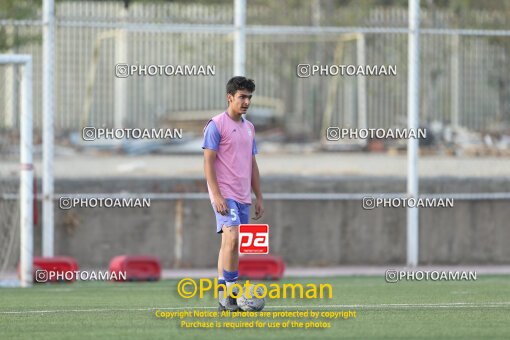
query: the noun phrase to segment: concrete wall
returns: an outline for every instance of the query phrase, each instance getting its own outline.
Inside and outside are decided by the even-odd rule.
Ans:
[[[270,253],[281,255],[289,266],[317,266],[361,264],[404,264],[406,254],[406,208],[363,210],[360,201],[265,201],[266,215],[261,222],[270,224]],[[67,210],[56,209],[55,249],[57,254],[75,256],[82,267],[106,267],[113,256],[126,253],[159,255],[165,267],[172,267],[174,260],[175,201],[152,201],[150,208],[127,209],[115,208],[78,208]],[[455,201],[455,208],[420,209],[420,264],[510,264],[510,202],[502,200],[475,200],[471,201]],[[263,179],[263,192],[333,192],[339,193],[358,192],[405,192],[404,178],[356,177],[272,177]],[[220,238],[215,233],[215,222],[210,203],[206,201],[185,201],[184,206],[183,267],[215,267]],[[204,179],[183,179],[56,180],[56,193],[94,192],[206,192]],[[424,193],[496,192],[510,192],[510,178],[483,179],[477,178],[434,178],[420,181],[420,190]],[[40,226],[36,226],[36,254],[40,253]]]

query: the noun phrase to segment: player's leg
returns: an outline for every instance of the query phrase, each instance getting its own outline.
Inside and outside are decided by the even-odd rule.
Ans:
[[[231,217],[232,226],[223,226],[222,230],[225,237],[225,246],[223,249],[223,261],[224,271],[223,271],[226,283],[227,292],[230,292],[230,287],[237,282],[238,276],[239,254],[238,250],[239,242],[239,231],[238,224],[248,224],[249,222],[250,204],[244,204],[233,201],[233,208],[229,203],[229,210]],[[237,223],[237,227],[233,225]]]
[[[226,281],[227,289],[228,290],[232,284],[236,283],[238,276],[238,244],[239,240],[238,225],[242,223],[241,218],[244,212],[241,204],[233,200],[227,200],[228,202],[230,219],[229,224],[224,225],[222,229],[225,236],[225,245],[223,257],[224,276]]]
[[[225,279],[227,288],[227,294],[219,294],[219,299],[220,309],[225,308],[232,311],[238,310],[236,302],[228,293],[231,286],[236,282],[238,274],[237,272],[238,258],[237,242],[238,237],[237,228],[239,224],[239,216],[236,202],[230,199],[226,199],[228,207],[228,215],[221,215],[215,211],[217,223],[217,233],[222,233],[222,245],[219,253],[218,266],[218,274],[222,276]]]
[[[233,283],[237,280],[238,260],[238,226],[223,226],[223,234],[225,238],[225,244],[223,250],[223,274],[227,283],[227,289]]]
[[[218,265],[217,269],[218,275],[218,284],[221,285],[225,285],[225,280],[223,274],[223,250],[225,246],[225,242],[226,238],[224,233],[221,233],[221,243],[218,258]],[[223,286],[220,286],[218,290],[223,292]]]
[[[232,296],[237,296],[238,292],[237,287],[231,287],[237,282],[238,276],[238,226],[223,226],[223,235],[225,235],[225,246],[223,249],[223,275],[225,279],[227,296],[224,304],[225,308],[232,311],[238,310],[236,299]]]
[[[225,238],[224,233],[221,233],[221,240],[219,253],[218,258],[217,271],[218,269],[218,276],[221,277],[223,276],[223,250],[225,246]]]
[[[239,238],[238,230],[238,226],[223,226],[223,235],[225,239],[225,242],[223,250],[223,269],[230,271],[236,271],[238,266],[238,236]]]
[[[222,227],[223,234],[225,241],[222,252],[223,252],[223,273],[226,283],[227,292],[229,293],[225,305],[227,309],[237,308],[237,301],[229,294],[237,295],[238,291],[235,289],[231,292],[231,287],[237,282],[238,276],[239,254],[238,248],[239,246],[239,231],[238,224],[249,224],[249,216],[250,204],[243,204],[229,200],[228,204],[229,206],[230,221],[230,226],[227,224]]]
[[[225,276],[225,271],[236,272],[232,274],[237,281],[237,276],[239,257],[238,247],[239,237],[238,224],[246,224],[249,223],[249,217],[250,205],[239,203],[234,201],[236,207],[229,210],[231,217],[232,224],[237,224],[236,226],[222,226],[223,234],[225,238],[225,244],[223,250],[223,260],[224,274]],[[228,288],[229,280],[226,279]]]

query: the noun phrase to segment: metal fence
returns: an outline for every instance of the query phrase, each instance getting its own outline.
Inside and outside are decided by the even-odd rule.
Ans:
[[[124,113],[126,127],[153,127],[184,118],[203,119],[225,108],[224,85],[233,74],[233,41],[231,31],[233,8],[232,4],[135,3],[124,12],[122,2],[65,1],[56,3],[56,23],[55,116],[56,134],[79,129],[82,125],[114,126],[117,102],[115,65],[118,60],[119,46],[126,43],[125,62],[133,64],[192,64],[215,65],[216,75],[203,77],[139,77],[126,79]],[[362,110],[366,110],[366,126],[374,128],[405,127],[407,112],[407,37],[406,32],[361,33],[363,44],[349,33],[338,33],[315,35],[308,34],[305,27],[303,34],[283,35],[260,31],[247,37],[247,74],[256,80],[257,87],[253,114],[272,116],[284,126],[288,134],[318,138],[325,110],[329,107],[333,110],[329,124],[356,127]],[[510,82],[508,67],[510,37],[457,35],[451,28],[460,22],[455,13],[423,10],[423,27],[443,28],[447,35],[421,34],[421,124],[438,122],[466,127],[477,131],[495,129],[503,122],[509,122],[507,87]],[[349,21],[348,13],[319,7],[319,19],[313,7],[289,8],[284,17],[273,8],[249,1],[246,21],[248,25],[280,25],[319,27],[361,23],[366,27],[406,27],[408,10],[371,8],[358,12],[358,22]],[[29,42],[5,52],[31,54],[34,59],[34,128],[42,127],[42,30],[40,21],[17,21],[1,20],[0,27],[7,39],[25,37]],[[398,77],[343,77],[336,83],[329,77],[298,78],[296,74],[296,64],[359,64],[361,58],[369,65],[397,64]],[[474,12],[471,23],[479,27],[495,21],[505,24],[507,18],[496,13]],[[209,32],[175,31],[168,28],[175,24],[218,24],[218,30]],[[17,125],[19,117],[14,108],[1,105],[1,126]],[[0,70],[0,81],[5,88],[12,88],[13,75]],[[0,103],[5,103],[9,92],[0,92]],[[257,26],[249,32],[257,32]]]

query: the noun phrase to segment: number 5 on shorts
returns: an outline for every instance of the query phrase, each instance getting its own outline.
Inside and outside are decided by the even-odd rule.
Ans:
[[[237,215],[235,209],[230,209],[231,220],[233,221],[237,220]]]

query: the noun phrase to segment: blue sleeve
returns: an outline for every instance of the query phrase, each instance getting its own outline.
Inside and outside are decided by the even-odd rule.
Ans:
[[[252,155],[256,155],[258,152],[255,139],[253,140],[252,151]]]
[[[219,146],[221,137],[219,132],[214,122],[210,121],[207,126],[204,132],[204,138],[202,146],[202,149],[211,149],[217,151],[219,150]]]

